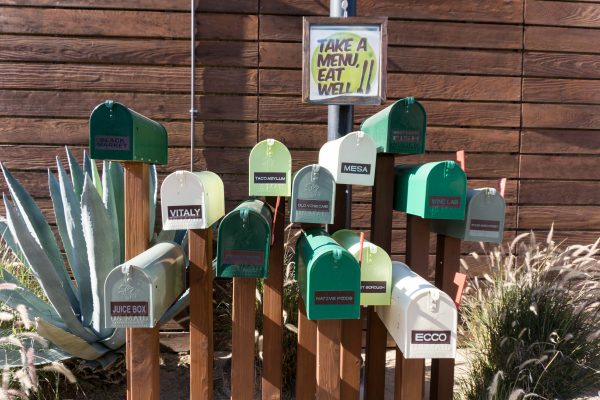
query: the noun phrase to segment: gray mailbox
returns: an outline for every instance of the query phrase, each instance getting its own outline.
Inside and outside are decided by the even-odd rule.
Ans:
[[[304,167],[297,172],[294,178],[292,188],[291,222],[304,223],[327,224],[333,224],[335,203],[335,183],[334,178],[330,172],[326,169],[317,164],[313,164]]]
[[[172,305],[185,289],[185,254],[182,247],[174,243],[159,243],[128,261],[114,268],[107,276],[104,286],[104,316],[106,327],[115,328],[150,328],[154,327],[168,308]]]
[[[432,231],[466,241],[498,243],[502,242],[505,220],[505,200],[495,188],[481,188],[477,189],[470,189],[467,193],[466,216],[464,220],[432,220]]]

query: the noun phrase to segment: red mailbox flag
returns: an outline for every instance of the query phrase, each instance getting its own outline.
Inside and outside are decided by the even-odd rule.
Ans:
[[[506,186],[507,182],[507,178],[501,178],[499,181],[499,185],[498,185],[500,194],[503,198],[505,195]]]
[[[457,291],[457,293],[455,299],[456,308],[459,309],[465,287],[466,282],[466,278],[467,278],[465,274],[459,273],[458,272],[455,275],[454,280],[453,282],[458,286]]]
[[[456,152],[456,160],[460,165],[462,170],[466,172],[466,167],[465,154],[464,150],[460,150]]]

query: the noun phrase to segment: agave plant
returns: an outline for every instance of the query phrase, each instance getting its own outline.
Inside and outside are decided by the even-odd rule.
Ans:
[[[0,222],[0,232],[4,241],[37,279],[48,301],[44,301],[28,289],[16,277],[4,270],[0,283],[12,284],[15,290],[0,290],[0,300],[12,308],[24,304],[30,317],[35,320],[38,333],[59,348],[48,353],[49,361],[70,356],[91,360],[114,357],[113,351],[121,349],[125,342],[125,329],[107,328],[104,323],[104,280],[111,269],[124,262],[124,172],[120,163],[104,161],[101,176],[94,161],[85,152],[83,169],[67,147],[69,174],[57,156],[57,177],[48,169],[49,189],[58,231],[65,257],[61,253],[61,247],[49,224],[30,195],[3,165],[2,170],[11,196],[3,195],[7,218]],[[154,231],[157,185],[156,169],[151,169],[149,240],[155,241],[183,239],[181,232],[164,232],[156,237]],[[161,322],[169,319],[187,306],[189,300],[187,291],[167,312]]]

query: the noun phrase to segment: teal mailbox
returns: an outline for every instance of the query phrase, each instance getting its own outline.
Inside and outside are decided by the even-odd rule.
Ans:
[[[270,208],[263,202],[259,200],[247,200],[238,206],[223,218],[219,227],[217,246],[217,258],[216,277],[237,277],[266,278],[268,273],[268,262],[271,238],[272,214]]]
[[[308,320],[358,319],[360,315],[360,267],[355,257],[342,247],[324,231],[320,229],[310,229],[303,232],[299,237],[296,243],[295,263],[297,272],[297,278],[301,294],[304,299]]]

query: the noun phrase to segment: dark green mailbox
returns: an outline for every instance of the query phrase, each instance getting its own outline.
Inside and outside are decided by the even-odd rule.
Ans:
[[[368,118],[361,124],[361,130],[373,138],[379,152],[398,154],[419,154],[424,153],[425,148],[426,125],[427,121],[426,112],[423,106],[411,96],[397,101],[393,104]]]
[[[466,174],[455,161],[441,161],[417,165],[401,165],[396,167],[395,174],[395,182],[394,209],[428,219],[438,219],[461,220],[465,219]]]
[[[89,123],[90,135],[89,141],[91,158],[96,159],[141,162],[151,164],[168,164],[168,146],[167,131],[161,124],[146,117],[132,110],[121,104],[108,99],[103,103],[95,107],[91,114]]]
[[[334,240],[324,231],[320,229],[310,229],[303,232],[299,237],[296,243],[295,262],[300,291],[305,303],[308,320],[349,319],[358,319],[360,315],[360,268],[357,260]]]
[[[268,263],[271,235],[272,213],[269,207],[263,202],[259,200],[247,200],[242,203],[224,217],[219,226],[217,246],[217,262],[216,273],[217,277],[239,277],[266,278],[268,273]]]

